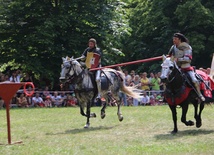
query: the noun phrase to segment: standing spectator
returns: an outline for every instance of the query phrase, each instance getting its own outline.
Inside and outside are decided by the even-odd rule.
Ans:
[[[128,86],[129,85],[131,80],[131,76],[129,75],[127,70],[124,71],[125,79],[124,81],[123,81],[126,86]],[[125,93],[121,92],[120,93],[120,97],[122,101],[124,106],[128,106],[127,99],[127,95]]]
[[[149,79],[149,83],[151,84],[151,81],[154,77],[154,73],[152,72],[151,71],[150,76],[148,79]],[[152,86],[150,85],[149,84],[150,90],[152,90]]]
[[[62,106],[62,100],[61,96],[59,96],[57,91],[55,91],[53,96],[51,98],[53,106],[58,107]]]
[[[34,107],[44,107],[44,102],[42,98],[41,98],[39,93],[37,91],[36,94],[32,99],[32,103]]]
[[[149,85],[149,79],[147,78],[147,74],[145,71],[142,75],[141,82],[141,87],[142,85],[141,89],[145,91],[149,91],[150,90]]]
[[[161,81],[159,77],[158,78],[158,73],[155,73],[154,77],[155,78],[151,79],[151,83],[150,84],[152,87],[152,91],[156,91],[156,93],[159,93],[160,89],[160,85]]]
[[[130,75],[131,77],[130,82],[134,80],[135,75],[135,71],[133,70],[131,70]]]
[[[163,91],[164,89],[164,85],[162,81],[160,80],[160,84],[159,87],[160,85],[160,90]],[[162,72],[158,72],[158,78],[160,79],[161,73]]]
[[[21,74],[20,70],[15,71],[15,69],[12,73],[11,78],[10,76],[9,81],[19,83],[20,81],[21,76],[20,72]]]
[[[26,98],[24,93],[22,93],[18,99],[18,107],[28,107],[28,105],[27,98]]]
[[[10,81],[9,75],[7,74],[5,74],[4,77],[4,81]]]
[[[135,76],[130,85],[130,86],[134,87],[138,89],[141,87],[141,84],[139,75],[135,75]],[[138,106],[139,102],[138,99],[134,98],[133,99],[133,106]]]
[[[50,87],[46,86],[43,92],[43,96],[45,97],[50,96],[50,93],[49,88]]]
[[[127,70],[124,71],[125,77],[125,83],[127,87],[130,83],[132,78],[131,75],[130,76]]]
[[[5,80],[5,76],[2,72],[0,75],[0,82],[4,82]]]
[[[22,81],[23,82],[33,82],[32,77],[28,74],[30,73],[25,72],[27,73],[24,73],[24,75]]]

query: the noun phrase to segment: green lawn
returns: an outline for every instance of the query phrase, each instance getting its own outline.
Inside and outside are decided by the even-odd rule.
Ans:
[[[123,122],[119,122],[116,115],[117,111],[117,107],[107,107],[105,120],[100,118],[100,107],[93,107],[91,111],[97,113],[97,118],[91,118],[91,127],[88,129],[84,129],[86,118],[80,115],[79,108],[45,108],[11,109],[11,122],[12,142],[23,141],[23,144],[7,145],[0,145],[0,154],[5,155],[68,155],[72,154],[79,155],[94,155],[98,154],[103,155],[142,155],[151,154],[155,155],[160,154],[170,154],[181,155],[186,154],[201,155],[214,154],[214,110],[212,106],[206,106],[202,114],[203,126],[199,129],[194,126],[192,127],[187,127],[180,122],[181,109],[178,109],[178,124],[179,132],[175,135],[171,135],[170,132],[173,128],[170,109],[166,106],[121,107],[124,118]],[[7,144],[6,111],[4,110],[0,110],[0,143]],[[191,104],[188,114],[188,119],[193,119],[193,108]]]

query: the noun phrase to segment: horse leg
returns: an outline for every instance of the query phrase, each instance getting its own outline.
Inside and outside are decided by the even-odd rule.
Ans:
[[[204,102],[201,102],[200,105],[199,109],[199,113],[198,116],[196,112],[195,116],[196,122],[196,127],[199,128],[203,125],[202,124],[201,114],[204,108]]]
[[[105,98],[106,101],[104,103],[101,110],[101,118],[104,119],[106,115],[105,112],[105,111],[107,104],[107,99]]]
[[[120,110],[121,105],[121,101],[119,97],[117,97],[117,101],[116,99],[117,103],[118,110],[117,113],[119,121],[123,121],[123,116]]]
[[[188,102],[184,102],[182,106],[182,111],[181,122],[182,122],[187,126],[193,126],[194,124],[194,122],[190,120],[188,121],[186,121],[186,116],[188,109],[189,105],[188,107]]]
[[[169,105],[170,109],[171,109],[172,115],[174,126],[174,128],[172,132],[171,133],[173,134],[177,133],[178,130],[177,125],[177,115],[176,106],[173,106]]]
[[[90,109],[92,104],[92,101],[91,101],[87,103],[86,118],[87,116],[86,126],[85,124],[84,128],[89,128],[90,126],[90,118],[92,117],[96,117],[96,114],[94,113],[90,113]]]
[[[85,128],[89,128],[90,124],[90,111],[91,105],[89,101],[87,104],[86,115],[87,119],[86,124],[84,127]]]
[[[84,113],[84,109],[80,104],[80,113],[82,116],[86,116],[86,117],[88,116]]]

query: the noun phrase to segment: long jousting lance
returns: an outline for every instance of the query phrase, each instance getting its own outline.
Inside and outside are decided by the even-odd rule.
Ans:
[[[128,62],[117,64],[106,66],[97,68],[93,68],[89,70],[92,71],[103,69],[106,68],[111,68],[120,66],[124,66],[134,64],[147,62],[159,60],[162,60],[162,56],[160,56],[156,57],[150,58],[139,60]]]

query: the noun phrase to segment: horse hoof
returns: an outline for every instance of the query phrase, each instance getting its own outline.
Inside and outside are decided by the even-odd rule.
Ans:
[[[123,121],[123,117],[121,116],[119,119],[120,122]]]
[[[104,114],[106,113],[102,114],[101,115],[101,119],[104,119],[106,115]]]
[[[199,128],[203,125],[202,124],[200,121],[200,123],[196,123],[196,127]]]
[[[91,113],[90,116],[91,117],[96,117],[96,114],[95,113]]]
[[[187,126],[193,126],[194,124],[194,122],[190,120],[187,122]]]
[[[171,134],[176,134],[177,132],[177,130],[173,130],[172,132],[171,130]]]
[[[89,126],[91,125],[87,124],[83,127],[85,128],[89,128]]]

